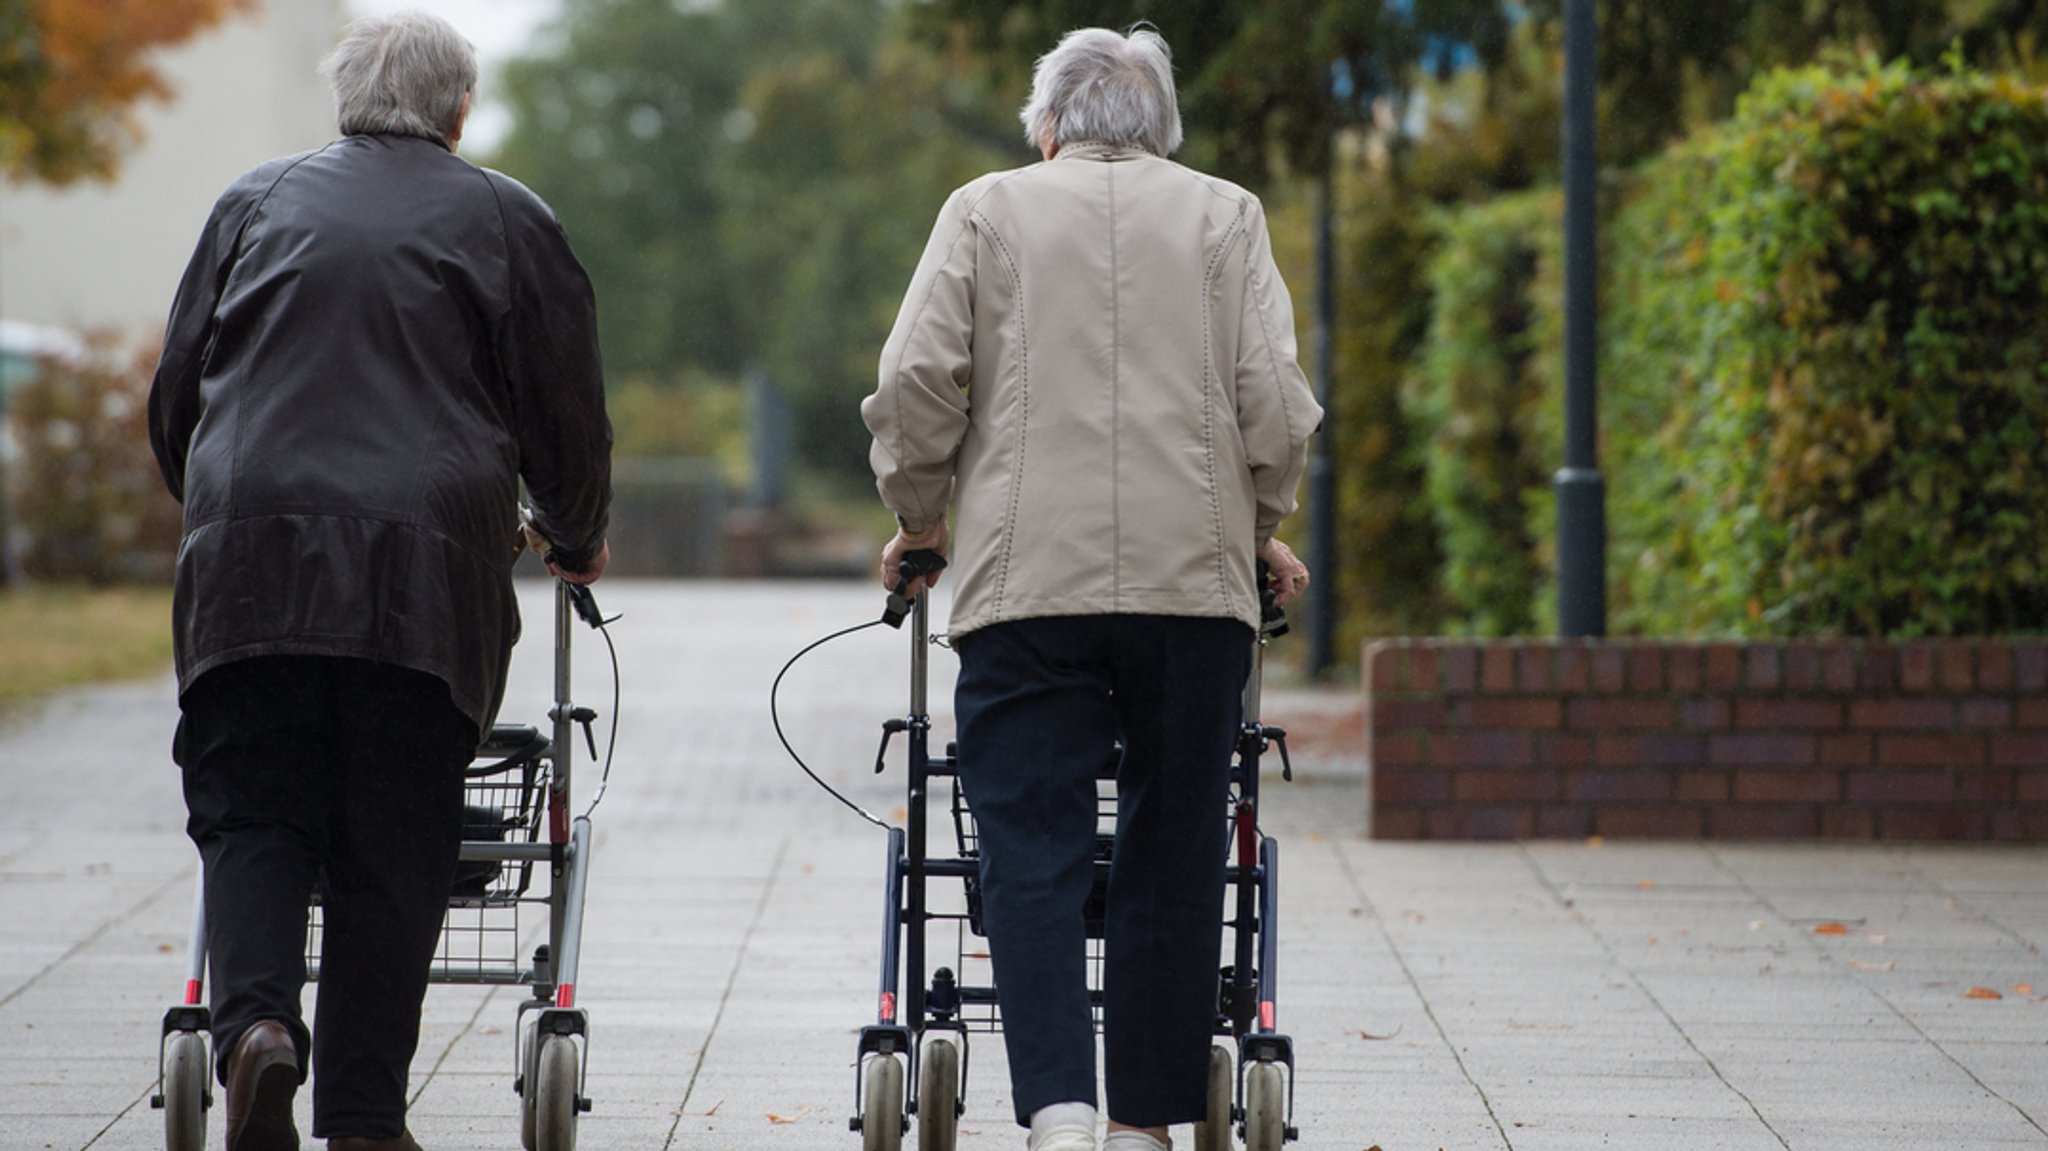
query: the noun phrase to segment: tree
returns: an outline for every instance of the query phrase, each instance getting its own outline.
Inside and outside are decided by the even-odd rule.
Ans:
[[[83,178],[110,179],[123,152],[139,138],[133,107],[143,99],[167,99],[174,94],[151,60],[155,50],[182,42],[237,11],[253,8],[254,0],[11,0],[0,5],[0,170],[11,180],[64,184]]]
[[[1978,67],[2040,71],[2037,54],[2048,34],[2048,0],[1694,0],[1599,0],[1600,150],[1606,165],[1629,165],[1653,155],[1691,129],[1732,114],[1736,98],[1758,76],[1771,69],[1810,63],[1830,46],[1855,48],[1887,60],[1902,58],[1925,68],[1953,48]],[[1537,23],[1549,28],[1559,22],[1562,0],[1529,0],[1528,10]]]
[[[1144,20],[1156,26],[1175,53],[1191,162],[1241,181],[1262,185],[1278,167],[1316,175],[1329,164],[1332,130],[1362,120],[1376,96],[1399,100],[1419,73],[1446,70],[1463,57],[1494,60],[1504,48],[1511,23],[1498,0],[1057,0],[991,5],[974,0],[939,0],[933,8],[937,30],[963,32],[971,45],[991,55],[999,76],[1022,93],[1031,60],[1051,48],[1063,32],[1088,25],[1125,28]]]
[[[996,110],[970,72],[979,61],[908,39],[894,0],[749,0],[745,3],[677,4],[667,0],[590,0],[569,9],[559,51],[516,63],[505,75],[516,127],[495,162],[544,195],[562,216],[598,290],[605,357],[612,378],[674,388],[734,387],[739,375],[758,368],[794,400],[798,456],[854,491],[864,473],[866,437],[854,407],[874,385],[874,362],[929,229],[947,192],[975,174],[1032,159],[1007,110]]]

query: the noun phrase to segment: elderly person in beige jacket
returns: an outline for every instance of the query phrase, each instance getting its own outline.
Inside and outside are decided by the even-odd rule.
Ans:
[[[962,665],[955,698],[961,782],[978,820],[986,922],[1019,1123],[1030,1128],[1030,1151],[1090,1151],[1097,1146],[1095,1037],[1085,977],[1084,904],[1091,888],[1097,770],[1119,739],[1117,834],[1106,914],[1103,1026],[1108,1148],[1163,1149],[1170,1125],[1204,1117],[1208,1052],[1217,1009],[1227,776],[1260,608],[1254,557],[1267,559],[1283,602],[1307,586],[1308,572],[1273,533],[1290,512],[1319,410],[1297,364],[1290,298],[1272,259],[1261,202],[1246,190],[1167,160],[1182,138],[1168,48],[1155,32],[1071,31],[1038,63],[1023,123],[1046,162],[976,178],[945,202],[881,357],[878,390],[862,404],[879,491],[902,529],[883,553],[882,582],[895,586],[901,556],[920,547],[947,553],[957,585],[950,629]]]

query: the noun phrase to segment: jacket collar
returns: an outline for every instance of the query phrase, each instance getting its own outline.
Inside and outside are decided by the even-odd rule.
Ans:
[[[1119,160],[1147,157],[1152,154],[1139,148],[1093,140],[1085,140],[1063,145],[1055,158],[1055,162],[1066,159]]]

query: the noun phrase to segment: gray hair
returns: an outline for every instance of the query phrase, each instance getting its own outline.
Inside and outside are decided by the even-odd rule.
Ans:
[[[343,134],[400,134],[446,141],[457,129],[462,99],[476,87],[478,68],[473,46],[446,20],[416,10],[359,19],[348,27],[341,41],[320,67],[332,86],[339,128]]]
[[[1168,45],[1157,32],[1139,26],[1126,35],[1104,28],[1073,29],[1036,63],[1030,99],[1020,113],[1027,139],[1035,145],[1064,145],[1093,141],[1138,148],[1162,157],[1172,154],[1183,140]]]

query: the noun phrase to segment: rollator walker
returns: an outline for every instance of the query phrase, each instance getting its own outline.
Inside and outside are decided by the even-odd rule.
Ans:
[[[432,984],[529,985],[533,994],[516,1009],[514,1089],[520,1099],[522,1145],[529,1151],[573,1151],[577,1116],[592,1106],[582,1091],[587,1061],[588,1015],[575,1001],[591,837],[590,811],[571,817],[575,730],[579,724],[595,760],[594,710],[574,703],[571,694],[571,613],[596,629],[606,624],[588,588],[557,579],[554,588],[554,702],[549,712],[551,736],[530,725],[495,725],[465,774],[463,842],[442,936],[430,975]],[[166,1011],[161,1030],[159,1088],[150,1105],[164,1112],[167,1151],[205,1151],[207,1114],[214,1104],[209,1010],[203,993],[207,967],[203,874],[195,890],[188,975],[181,1002]],[[316,891],[308,916],[308,978],[318,980],[322,909]],[[545,935],[522,960],[522,947],[541,930],[544,909]],[[532,883],[537,869],[547,877],[540,890]]]
[[[863,1151],[897,1151],[914,1126],[918,1151],[953,1151],[964,1106],[970,1033],[1001,1030],[982,926],[978,845],[974,819],[960,788],[956,747],[933,756],[927,690],[930,646],[929,595],[906,599],[900,589],[946,563],[935,551],[906,554],[885,620],[894,626],[910,620],[910,706],[907,716],[885,720],[875,771],[883,771],[891,740],[899,733],[907,736],[907,827],[889,828],[877,1021],[861,1030],[856,1065],[856,1112],[848,1126],[862,1136]],[[1299,1134],[1292,1124],[1294,1061],[1292,1038],[1276,1030],[1278,843],[1257,827],[1260,761],[1269,748],[1279,751],[1285,779],[1292,779],[1283,730],[1259,721],[1264,645],[1287,630],[1268,590],[1244,698],[1243,721],[1230,771],[1226,806],[1219,813],[1217,849],[1232,854],[1226,872],[1215,1036],[1210,1056],[1206,1117],[1195,1126],[1196,1151],[1231,1151],[1234,1133],[1248,1151],[1276,1151]],[[1100,1027],[1103,908],[1114,845],[1115,807],[1114,777],[1119,747],[1105,749],[1105,766],[1098,774],[1098,820],[1094,887],[1087,906],[1090,995]],[[935,856],[927,849],[933,781],[947,782],[953,851]],[[950,937],[951,964],[928,969],[928,932]],[[933,880],[957,881],[946,899],[932,899]]]

